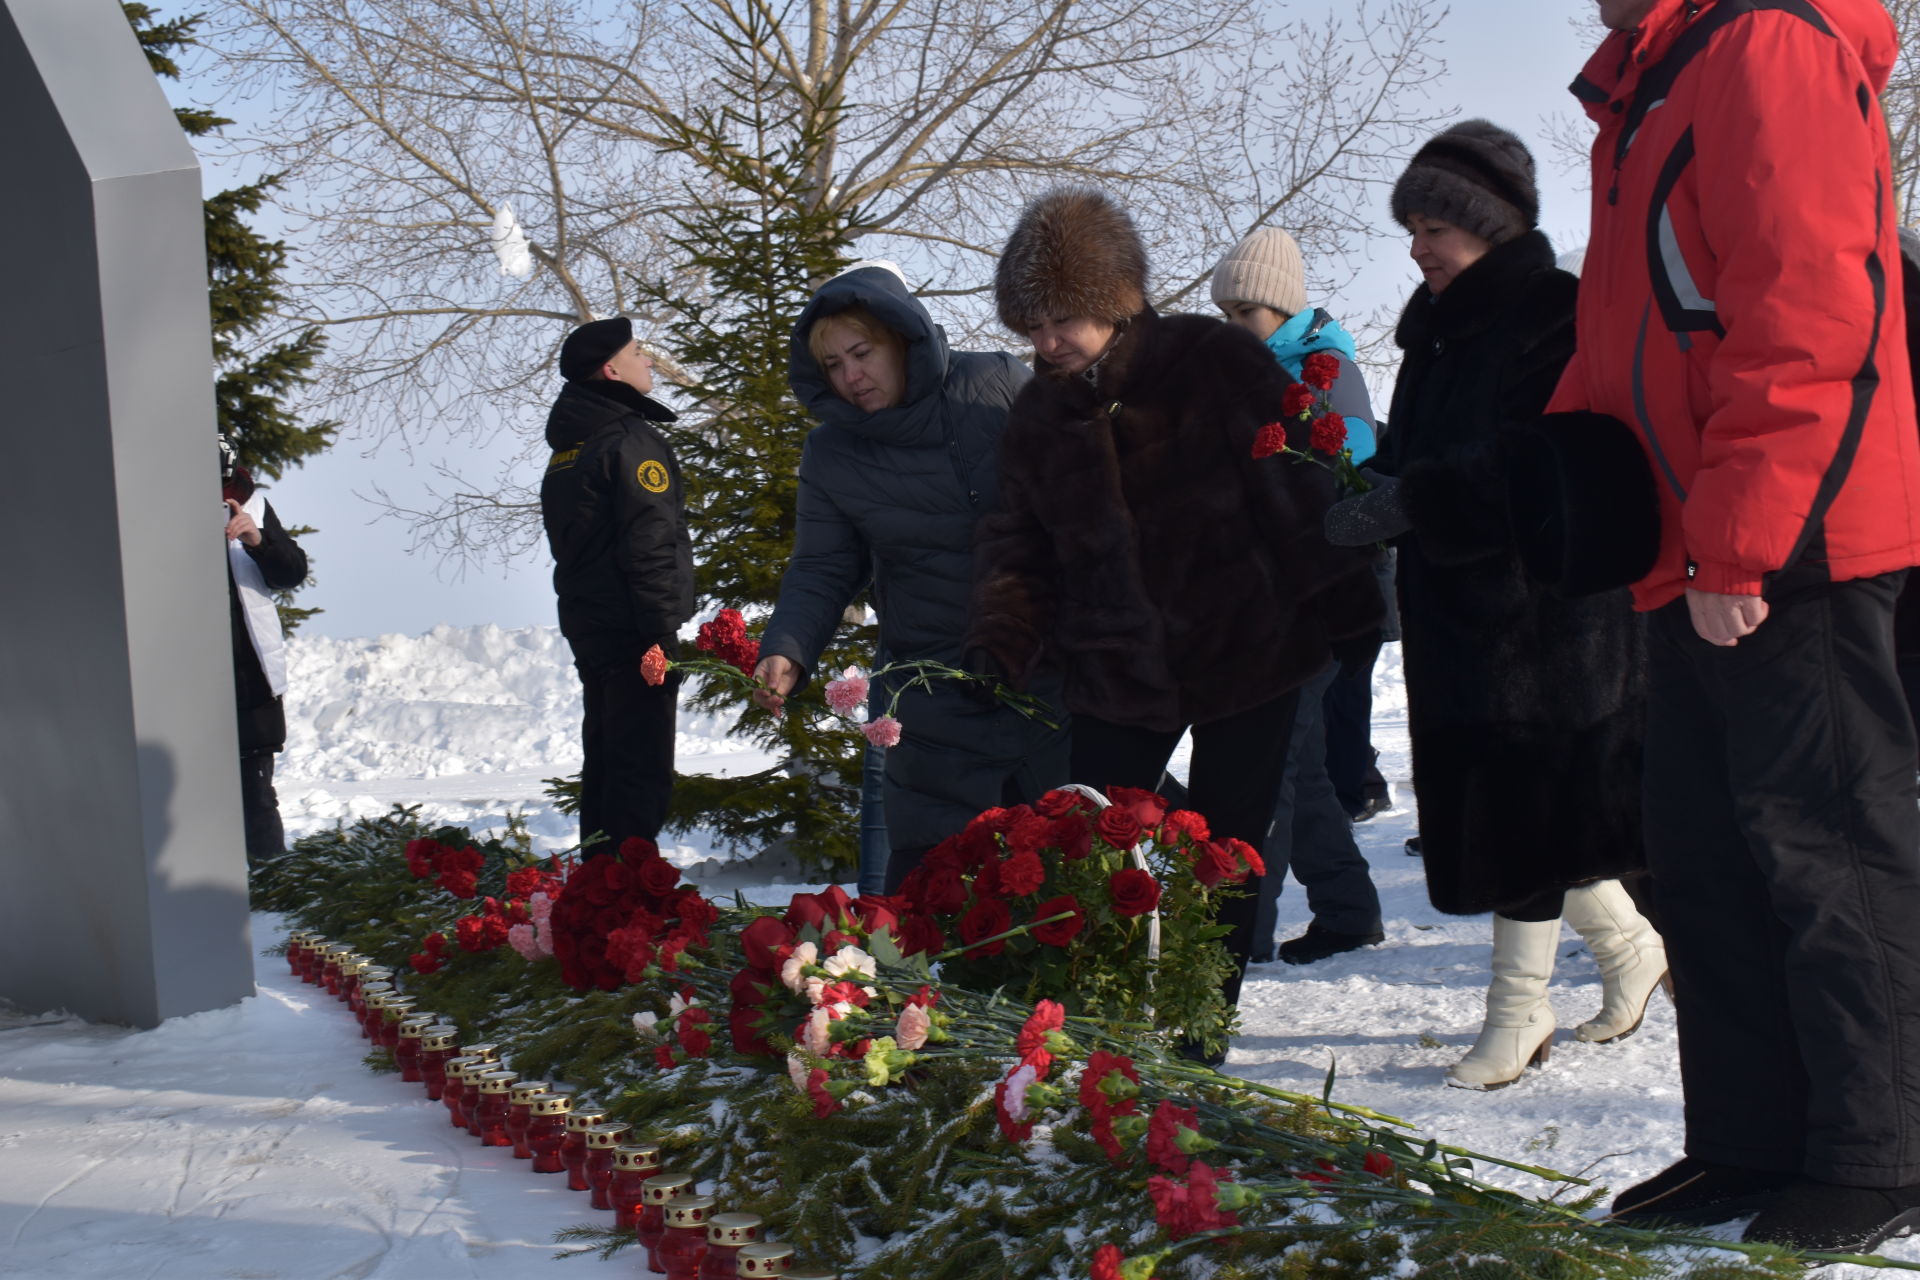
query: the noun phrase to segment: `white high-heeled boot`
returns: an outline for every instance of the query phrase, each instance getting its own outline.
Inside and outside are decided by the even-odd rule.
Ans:
[[[1560,921],[1522,922],[1495,914],[1493,921],[1492,981],[1486,995],[1486,1020],[1470,1052],[1446,1072],[1447,1085],[1478,1090],[1499,1089],[1518,1080],[1528,1066],[1545,1064],[1549,1060],[1556,1019],[1546,994],[1560,934]]]
[[[1606,1043],[1626,1038],[1639,1028],[1654,988],[1665,985],[1672,996],[1666,955],[1662,941],[1617,879],[1569,890],[1565,896],[1564,919],[1583,939],[1597,960],[1604,982],[1602,1009],[1593,1019],[1576,1027],[1575,1036],[1580,1041]]]

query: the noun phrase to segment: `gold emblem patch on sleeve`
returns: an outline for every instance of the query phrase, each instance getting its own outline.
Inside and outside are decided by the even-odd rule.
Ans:
[[[636,471],[637,481],[644,490],[651,493],[663,493],[669,488],[670,478],[667,468],[660,461],[650,460],[639,465]]]

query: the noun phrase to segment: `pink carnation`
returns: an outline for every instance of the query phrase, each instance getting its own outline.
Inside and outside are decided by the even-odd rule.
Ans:
[[[551,923],[554,901],[547,893],[535,893],[529,901],[529,909],[532,917],[535,945],[543,956],[553,956],[555,952]]]
[[[864,707],[868,697],[869,681],[856,667],[847,667],[840,678],[828,683],[824,692],[825,700],[836,713],[845,717],[851,717]]]
[[[897,1023],[895,1035],[896,1042],[901,1049],[910,1052],[917,1051],[924,1047],[930,1037],[931,1017],[923,1006],[910,1004],[901,1010]]]
[[[862,725],[862,731],[869,741],[884,748],[891,748],[900,742],[902,734],[902,724],[893,716],[882,716]]]
[[[544,958],[536,940],[535,928],[529,924],[516,924],[509,927],[507,941],[528,963]]]

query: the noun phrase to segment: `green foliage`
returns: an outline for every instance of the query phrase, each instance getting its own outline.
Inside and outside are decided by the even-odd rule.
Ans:
[[[822,153],[832,144],[836,88],[828,84],[807,97],[764,69],[760,10],[755,8],[742,33],[696,17],[731,51],[716,80],[714,104],[690,116],[667,141],[667,151],[698,154],[714,185],[689,190],[672,241],[687,272],[677,279],[635,280],[641,296],[678,316],[668,327],[675,356],[687,370],[691,409],[669,432],[685,475],[691,526],[705,598],[756,617],[774,604],[794,534],[799,461],[811,420],[787,387],[789,345],[795,323],[818,283],[844,266],[859,212],[829,208],[814,184]],[[857,812],[864,738],[825,713],[818,681],[779,719],[753,708],[739,687],[709,680],[689,700],[700,709],[742,708],[742,733],[780,757],[771,771],[735,778],[681,777],[668,823],[673,830],[709,829],[728,847],[757,849],[784,838],[802,860],[819,868],[852,867],[857,860]],[[851,628],[822,664],[830,668],[872,661],[874,630]]]
[[[309,327],[281,341],[263,340],[265,326],[278,318],[285,296],[281,278],[288,257],[285,243],[260,236],[247,222],[281,183],[280,175],[270,173],[253,183],[216,193],[203,204],[212,342],[216,372],[214,388],[218,428],[235,443],[240,463],[258,476],[278,480],[286,469],[330,447],[340,424],[334,421],[302,422],[287,402],[313,379],[313,369],[327,342],[318,328]],[[124,1],[122,8],[156,76],[177,81],[182,74],[174,53],[193,45],[203,17],[196,14],[162,21],[150,4]],[[233,121],[204,109],[184,106],[174,113],[189,137],[207,136]],[[276,593],[283,627],[290,631],[320,610],[293,606],[292,591]],[[315,533],[304,526],[291,534]]]

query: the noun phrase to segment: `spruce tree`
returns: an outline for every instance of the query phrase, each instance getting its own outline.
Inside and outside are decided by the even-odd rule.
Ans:
[[[794,534],[799,461],[812,420],[788,388],[789,346],[795,323],[817,285],[845,265],[858,213],[833,212],[814,187],[820,156],[831,141],[833,86],[806,100],[760,71],[751,38],[709,26],[733,51],[717,103],[692,119],[668,149],[695,155],[710,184],[689,192],[688,210],[676,217],[677,280],[695,279],[698,295],[661,279],[635,280],[642,295],[676,313],[668,334],[675,359],[692,374],[690,410],[669,431],[682,466],[703,597],[718,607],[740,608],[755,631],[775,602]],[[761,848],[784,838],[803,861],[823,869],[854,866],[864,737],[826,711],[821,678],[776,719],[754,707],[737,686],[709,681],[688,699],[695,708],[741,710],[741,732],[780,757],[770,769],[744,777],[679,776],[670,821],[675,829],[709,829],[735,847]],[[875,629],[844,628],[820,670],[872,663]]]
[[[257,476],[278,480],[286,469],[330,447],[339,424],[332,421],[302,422],[286,403],[290,395],[312,381],[312,369],[325,346],[325,335],[311,326],[284,342],[261,344],[252,341],[286,301],[281,280],[287,253],[285,242],[263,238],[247,223],[282,180],[272,173],[255,182],[217,193],[204,202],[204,215],[218,428],[234,442],[241,463]],[[145,3],[123,2],[123,9],[156,76],[177,81],[182,74],[173,54],[192,45],[201,14],[163,20]],[[186,135],[201,138],[233,122],[202,108],[179,107],[174,111]],[[278,593],[282,624],[289,632],[320,610],[292,605],[293,591]],[[316,532],[308,525],[288,530],[295,536]]]

